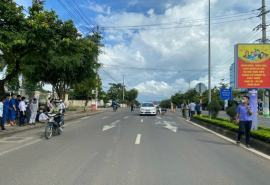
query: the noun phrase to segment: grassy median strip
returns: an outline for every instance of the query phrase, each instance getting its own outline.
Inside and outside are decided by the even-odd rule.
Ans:
[[[206,122],[207,123],[223,128],[229,130],[236,132],[238,132],[238,129],[239,127],[235,125],[229,119],[223,118],[211,119],[207,118],[204,116],[199,116],[195,115],[194,118],[195,119]],[[270,143],[270,128],[259,126],[258,125],[258,130],[251,130],[251,137],[252,137],[265,142]]]

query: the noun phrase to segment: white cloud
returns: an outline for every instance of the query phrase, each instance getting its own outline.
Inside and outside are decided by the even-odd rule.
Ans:
[[[139,2],[136,0],[130,0],[128,3],[129,6],[133,6],[137,4]]]
[[[110,15],[111,13],[111,7],[110,7],[106,5],[100,5],[93,2],[88,1],[84,6],[84,7],[89,9],[93,11],[98,13]]]

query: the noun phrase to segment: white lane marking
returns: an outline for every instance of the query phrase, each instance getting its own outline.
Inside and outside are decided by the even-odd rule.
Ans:
[[[143,122],[143,119],[141,119],[141,122]]]
[[[90,117],[82,117],[84,118],[79,118],[82,119],[86,119]]]
[[[126,119],[130,117],[128,116],[127,116],[122,119]]]
[[[64,126],[68,126],[68,125],[80,122],[81,121],[78,121],[70,123],[64,125]]]
[[[158,119],[163,119],[159,116],[155,117]]]
[[[136,139],[135,144],[140,144],[141,134],[137,134],[137,135]]]
[[[234,144],[236,144],[236,141],[226,137],[217,133],[202,126],[188,120],[185,120],[188,122],[207,131],[212,133],[213,134],[226,140]],[[269,160],[270,160],[270,156],[256,150],[250,148],[246,148],[245,145],[240,144],[240,148],[241,147],[256,154]]]
[[[104,117],[101,119],[106,119],[108,117]]]
[[[118,120],[114,122],[109,125],[106,125],[104,126],[102,131],[105,131],[110,129],[116,126],[117,123],[121,121],[119,120]]]
[[[28,143],[24,145],[18,146],[20,147],[13,148],[9,150],[1,152],[0,155],[0,156],[14,151],[17,150],[21,149],[22,148],[33,144],[38,142],[42,140],[43,139],[39,139]]]
[[[175,127],[171,125],[171,124],[166,121],[163,122],[167,125],[165,126],[164,127],[174,132],[177,132],[178,127]]]

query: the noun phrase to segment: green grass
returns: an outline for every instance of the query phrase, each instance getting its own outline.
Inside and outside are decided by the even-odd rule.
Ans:
[[[228,119],[222,118],[223,121],[216,119],[210,119],[203,116],[202,117],[200,116],[194,115],[194,118],[198,120],[204,121],[205,122],[222,128],[233,131],[234,132],[238,132],[239,127],[235,125]],[[251,137],[252,137],[265,142],[270,143],[270,128],[259,126],[258,125],[258,130],[251,130]]]

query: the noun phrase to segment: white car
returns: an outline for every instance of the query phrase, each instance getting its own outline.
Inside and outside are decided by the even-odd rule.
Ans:
[[[152,103],[142,103],[140,109],[140,115],[156,115],[157,113],[157,111],[155,105]]]

